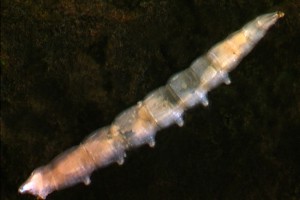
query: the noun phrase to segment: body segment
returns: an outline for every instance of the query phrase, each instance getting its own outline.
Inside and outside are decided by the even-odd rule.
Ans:
[[[221,83],[230,84],[228,73],[236,67],[243,57],[249,53],[255,45],[265,34],[268,29],[284,14],[280,12],[275,12],[260,16],[248,23],[238,31],[230,35],[223,41],[217,44],[210,49],[207,54],[198,58],[192,63],[190,67],[174,75],[168,80],[166,85],[151,92],[140,102],[126,110],[116,117],[112,124],[98,130],[93,133],[79,145],[68,150],[60,155],[47,165],[36,169],[29,178],[19,189],[19,193],[30,193],[44,199],[53,191],[68,187],[80,182],[90,183],[90,175],[95,169],[103,167],[115,162],[119,164],[123,164],[126,154],[126,150],[139,147],[144,144],[149,144],[152,148],[155,144],[155,136],[156,132],[175,123],[182,127],[183,123],[182,116],[185,110],[201,103],[205,106],[208,106],[207,93]]]

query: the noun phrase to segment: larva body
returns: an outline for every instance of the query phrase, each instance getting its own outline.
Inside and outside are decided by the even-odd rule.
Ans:
[[[154,138],[157,131],[167,127],[175,123],[182,127],[183,123],[182,116],[185,110],[201,102],[206,107],[208,103],[206,95],[210,90],[222,83],[230,84],[228,73],[235,68],[243,57],[248,54],[258,41],[264,36],[266,32],[278,19],[284,15],[282,12],[275,12],[260,16],[248,23],[238,31],[230,35],[223,41],[217,44],[210,49],[207,54],[196,59],[189,68],[171,77],[165,86],[159,88],[153,91],[134,106],[124,111],[115,119],[111,125],[100,129],[94,132],[78,146],[74,147],[60,155],[47,165],[39,168],[34,171],[29,178],[19,189],[19,193],[30,193],[39,197],[45,199],[47,195],[56,190],[71,186],[79,182],[90,183],[90,175],[95,169],[106,166],[114,162],[122,164],[126,155],[126,150],[138,147],[146,143],[153,147],[155,144]]]

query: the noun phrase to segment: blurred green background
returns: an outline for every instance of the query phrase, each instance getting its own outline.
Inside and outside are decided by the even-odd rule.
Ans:
[[[53,1],[37,1],[1,0],[1,178],[1,200],[34,199],[31,195],[19,195],[17,190],[35,168],[48,162],[61,152],[78,143],[92,131],[110,123],[116,115],[140,100],[152,90],[164,84],[171,75],[188,67],[195,58],[203,54],[212,46],[260,14],[280,10],[287,14],[269,31],[267,35],[230,75],[233,83],[229,86],[221,86],[209,93],[210,106],[206,108],[199,106],[185,113],[185,127],[173,126],[158,133],[154,150],[146,146],[129,152],[123,167],[115,165],[96,171],[92,176],[92,184],[87,188],[83,184],[51,194],[47,199],[114,199],[281,199],[299,200],[300,195],[299,165],[300,149],[300,19],[299,15],[300,5],[299,0],[269,0],[247,1],[242,0],[220,1],[207,0],[145,1],[138,0],[76,1],[69,0]]]

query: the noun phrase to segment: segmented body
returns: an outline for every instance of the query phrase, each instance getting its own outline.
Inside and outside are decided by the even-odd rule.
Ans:
[[[281,11],[260,16],[248,23],[238,31],[230,35],[223,41],[217,44],[210,49],[207,54],[196,59],[189,68],[171,77],[165,86],[159,88],[153,91],[134,106],[126,110],[116,117],[112,124],[96,131],[92,134],[78,146],[71,149],[60,155],[47,165],[36,169],[25,183],[20,187],[19,192],[23,193],[27,192],[45,199],[48,194],[55,190],[58,190],[75,184],[79,182],[90,183],[90,175],[95,169],[106,166],[114,162],[122,164],[126,155],[125,151],[130,149],[135,148],[147,143],[152,147],[155,145],[155,135],[158,130],[165,128],[175,123],[183,127],[182,116],[185,110],[194,106],[201,102],[205,107],[209,104],[206,95],[210,90],[222,83],[230,84],[228,73],[237,66],[240,61],[255,45],[265,34],[268,29],[281,17],[284,15]]]

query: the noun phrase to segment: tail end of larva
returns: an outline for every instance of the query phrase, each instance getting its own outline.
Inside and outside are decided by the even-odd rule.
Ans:
[[[285,13],[281,11],[277,11],[278,18],[280,18],[284,17]]]

